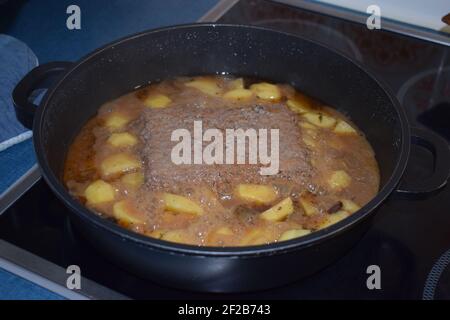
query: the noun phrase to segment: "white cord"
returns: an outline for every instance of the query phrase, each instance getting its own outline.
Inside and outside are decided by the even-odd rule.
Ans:
[[[10,147],[14,145],[24,141],[32,137],[32,131],[30,130],[28,131],[26,131],[14,137],[4,141],[0,143],[0,152],[5,150]]]

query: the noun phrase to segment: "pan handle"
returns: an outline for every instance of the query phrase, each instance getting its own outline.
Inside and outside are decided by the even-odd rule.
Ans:
[[[418,145],[429,150],[432,154],[434,159],[433,172],[430,177],[420,180],[414,185],[409,185],[407,186],[401,181],[395,193],[401,196],[417,196],[431,193],[440,189],[445,186],[450,175],[450,150],[448,142],[443,138],[437,134],[429,130],[413,127],[411,130],[411,144]]]
[[[55,80],[55,77],[66,71],[74,63],[59,61],[48,63],[38,66],[30,71],[15,87],[12,93],[12,97],[15,109],[16,117],[27,129],[32,129],[33,119],[37,106],[28,100],[33,90],[44,88],[49,88]]]

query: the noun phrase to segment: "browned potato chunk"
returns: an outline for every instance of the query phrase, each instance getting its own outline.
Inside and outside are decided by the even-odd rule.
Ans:
[[[271,186],[266,185],[248,184],[239,184],[236,188],[236,194],[238,198],[244,201],[249,203],[262,204],[269,204],[276,200],[277,196],[276,190]]]
[[[217,96],[221,94],[222,90],[214,79],[206,78],[198,78],[191,81],[185,83],[185,86],[193,88],[195,88],[208,95],[213,96]]]
[[[125,153],[119,153],[110,156],[104,159],[101,164],[100,168],[102,176],[107,177],[113,176],[135,170],[136,169],[141,168],[142,165],[140,160],[129,154]]]
[[[281,92],[278,86],[269,83],[263,82],[261,83],[254,84],[250,86],[250,90],[254,92],[258,98],[263,99],[261,100],[277,101],[281,99]]]
[[[260,228],[255,228],[250,230],[250,231],[246,233],[239,243],[239,244],[243,246],[248,245],[256,245],[265,244],[271,242],[271,240],[267,235],[267,234],[264,229]]]
[[[230,80],[229,87],[232,89],[244,89],[244,82],[243,78],[238,78],[231,81]]]
[[[290,197],[287,197],[279,203],[260,214],[260,217],[265,220],[274,222],[275,221],[281,221],[294,212],[293,202],[292,201]]]
[[[135,188],[137,189],[138,188],[143,184],[144,180],[144,175],[141,173],[143,172],[137,172],[133,173],[125,174],[126,175],[122,176],[121,181],[123,183],[128,187]]]
[[[342,204],[343,204],[342,209],[350,213],[353,213],[357,211],[361,208],[359,205],[352,201],[350,200],[345,199],[341,200]]]
[[[350,185],[351,181],[351,178],[345,171],[341,170],[337,170],[339,171],[334,171],[328,180],[328,183],[331,188],[335,190],[341,190],[345,188]]]
[[[226,99],[231,100],[236,100],[236,101],[249,99],[250,98],[252,97],[253,93],[251,90],[245,89],[234,89],[232,90],[227,92],[222,96]]]
[[[329,116],[322,113],[308,112],[302,115],[306,120],[310,122],[310,123],[322,128],[330,128],[334,126],[336,122],[336,119],[330,116]]]
[[[313,125],[310,123],[309,122],[301,121],[299,124],[300,127],[308,130],[316,130],[317,128]]]
[[[327,215],[327,217],[325,221],[320,225],[319,229],[322,229],[332,225],[344,219],[350,215],[347,211],[341,210],[337,212],[332,214]]]
[[[163,197],[165,208],[165,210],[182,213],[185,213],[197,215],[202,215],[204,212],[202,208],[198,204],[186,197],[174,194],[168,193],[163,193]]]
[[[234,235],[234,234],[230,227],[226,226],[222,226],[217,229],[212,231],[208,236],[208,243],[213,244],[219,244],[223,243],[224,240],[230,239],[230,237]]]
[[[138,142],[137,138],[133,135],[127,132],[122,132],[124,133],[114,133],[108,138],[107,143],[114,147],[129,147],[134,146]]]
[[[307,216],[311,216],[315,214],[319,213],[319,210],[313,203],[309,198],[305,197],[300,197],[299,201],[304,211]]]
[[[124,114],[121,114],[117,112],[112,112],[106,117],[105,122],[105,126],[109,128],[109,129],[113,131],[115,130],[122,129],[131,119],[130,117]]]
[[[299,92],[296,92],[294,96],[289,96],[289,98],[287,102],[288,107],[294,112],[301,114],[308,112],[309,112],[315,107],[316,103],[313,99]]]
[[[157,239],[161,239],[163,235],[168,231],[166,230],[160,230],[159,229],[149,232],[144,233],[146,234],[146,235]]]
[[[115,197],[115,191],[113,187],[108,183],[102,180],[97,180],[88,185],[84,193],[87,203],[93,205],[113,201]]]
[[[216,231],[217,234],[222,235],[233,235],[233,231],[228,227],[227,226],[223,226],[223,227],[218,228]]]
[[[144,103],[147,107],[152,108],[164,108],[168,106],[172,101],[168,96],[161,94],[151,94],[145,99]]]
[[[306,135],[305,134],[302,138],[303,141],[307,146],[312,148],[316,146],[316,144],[315,140],[311,137]]]
[[[162,241],[163,240],[165,240],[170,242],[181,243],[185,243],[183,244],[189,243],[189,242],[184,231],[182,230],[171,230],[166,232],[161,236]]]
[[[287,106],[294,112],[300,114],[302,114],[310,111],[310,107],[297,100],[291,100],[290,98],[287,102]]]
[[[279,241],[284,241],[289,240],[306,235],[310,233],[311,233],[311,231],[306,229],[293,229],[285,231],[281,236],[280,235]]]
[[[346,122],[342,120],[339,120],[334,129],[334,133],[335,132],[339,134],[356,134],[357,132],[351,125]]]
[[[128,200],[122,200],[114,204],[113,209],[113,214],[116,219],[123,224],[127,225],[130,224],[142,224],[145,222],[144,220],[136,209]]]

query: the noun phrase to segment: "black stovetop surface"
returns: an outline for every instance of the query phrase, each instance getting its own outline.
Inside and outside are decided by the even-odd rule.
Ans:
[[[422,299],[426,285],[425,298],[450,298],[450,257],[450,201],[450,187],[446,187],[441,191],[424,199],[389,199],[379,210],[372,227],[356,246],[338,261],[315,275],[283,287],[259,292],[240,294],[226,294],[196,293],[163,287],[135,276],[109,262],[101,253],[94,250],[72,227],[65,207],[53,194],[42,179],[31,188],[0,217],[0,234],[2,239],[65,268],[70,265],[79,265],[83,276],[111,289],[132,298],[170,299],[208,299],[220,298],[325,299]],[[448,127],[442,119],[449,116],[450,86],[448,48],[383,31],[369,31],[362,25],[263,0],[241,1],[221,18],[219,22],[257,24],[304,35],[325,43],[359,60],[389,84],[407,110],[411,122],[417,125],[423,124],[449,138]],[[428,153],[419,148],[412,150],[411,163],[406,174],[414,180],[427,175],[431,160]],[[381,271],[381,290],[368,290],[366,283],[369,276],[366,272],[369,265],[378,265]],[[435,274],[427,279],[434,265]]]

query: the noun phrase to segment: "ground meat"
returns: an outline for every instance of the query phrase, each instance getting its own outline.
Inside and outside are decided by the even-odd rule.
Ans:
[[[184,185],[209,185],[218,193],[226,192],[238,183],[275,183],[289,181],[298,185],[304,185],[313,172],[309,160],[308,150],[303,143],[296,119],[288,108],[282,105],[257,105],[248,107],[228,108],[218,108],[191,106],[181,106],[159,110],[146,110],[144,115],[145,123],[140,135],[144,145],[142,155],[144,159],[147,184],[151,189],[166,188],[171,185],[182,189]],[[225,129],[252,128],[257,129],[279,129],[279,173],[275,175],[260,175],[261,164],[209,165],[203,164],[189,165],[185,164],[175,165],[171,160],[171,150],[178,143],[170,141],[172,131],[181,128],[189,130],[193,134],[194,120],[201,120],[203,125],[203,133],[206,129],[213,128],[219,129],[225,138]],[[249,151],[248,139],[246,139],[246,159]],[[203,142],[204,148],[211,142]]]

